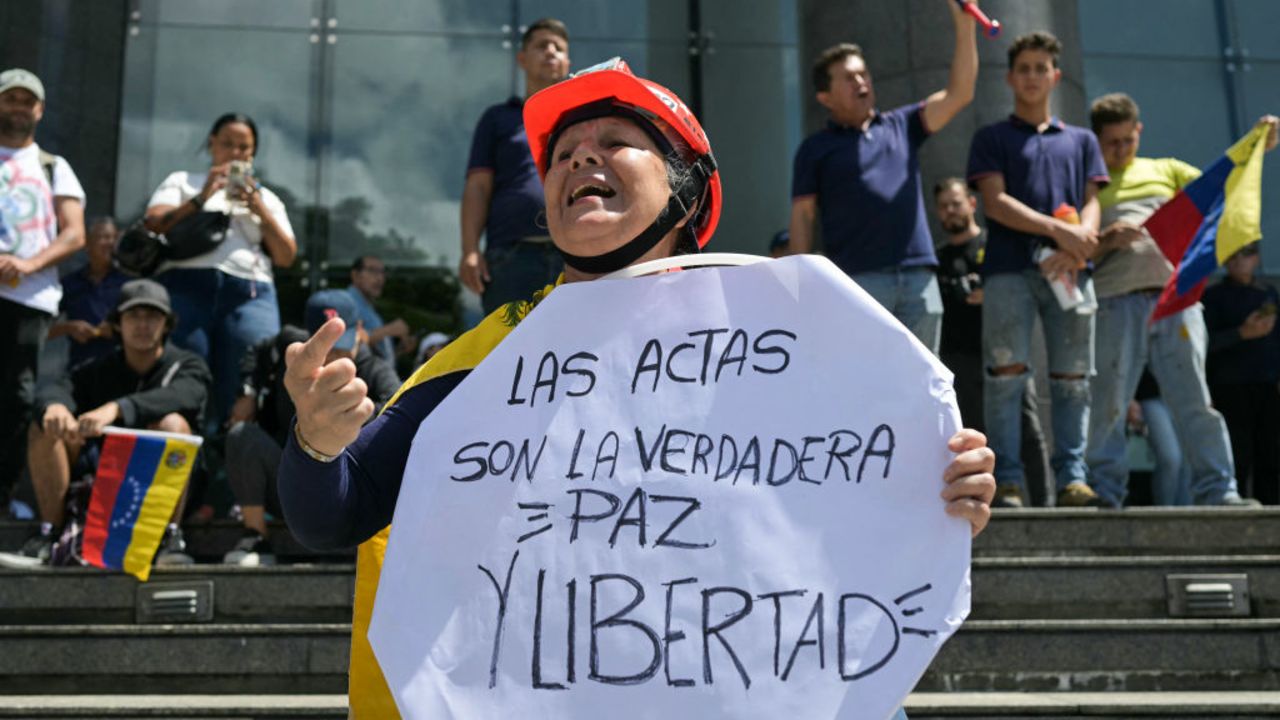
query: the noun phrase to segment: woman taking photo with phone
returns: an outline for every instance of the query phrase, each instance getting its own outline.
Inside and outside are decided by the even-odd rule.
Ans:
[[[206,358],[214,374],[213,406],[207,416],[220,423],[226,418],[239,388],[239,362],[249,346],[280,332],[280,321],[272,267],[290,267],[297,253],[297,245],[284,205],[274,193],[259,184],[252,174],[252,162],[259,145],[255,121],[243,114],[229,112],[216,119],[208,135],[206,149],[211,157],[211,167],[205,172],[176,171],[168,176],[150,197],[144,223],[150,231],[168,235],[171,241],[195,244],[208,250],[184,259],[164,262],[155,278],[169,290],[178,320],[172,342]],[[224,224],[226,229],[219,241],[216,230]]]

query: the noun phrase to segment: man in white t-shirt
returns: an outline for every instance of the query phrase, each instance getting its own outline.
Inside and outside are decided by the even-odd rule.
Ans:
[[[32,407],[39,354],[50,325],[57,312],[62,293],[56,266],[84,245],[83,207],[85,192],[65,159],[44,153],[34,141],[35,128],[43,116],[45,95],[42,83],[35,75],[23,69],[10,69],[0,73],[0,342],[6,345],[0,356],[0,502],[7,506],[9,495],[23,464],[24,434]]]

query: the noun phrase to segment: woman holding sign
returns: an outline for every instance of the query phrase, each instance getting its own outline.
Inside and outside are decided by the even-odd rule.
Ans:
[[[616,59],[580,73],[529,98],[523,112],[533,158],[543,176],[548,230],[566,262],[563,283],[587,281],[640,262],[697,252],[709,241],[719,218],[722,196],[718,169],[699,122],[672,92],[632,74],[624,62]],[[354,717],[391,717],[396,711],[365,637],[385,542],[413,439],[424,419],[555,286],[550,286],[526,302],[509,303],[439,353],[410,378],[380,416],[364,426],[374,407],[350,362],[323,363],[328,350],[344,330],[341,320],[330,320],[307,342],[289,347],[285,383],[297,407],[298,419],[280,466],[280,494],[290,528],[305,544],[322,549],[362,544],[358,567],[350,694]],[[975,534],[986,526],[993,489],[993,457],[980,433],[965,429],[947,444],[954,457],[944,474],[942,491],[948,513],[969,521]]]

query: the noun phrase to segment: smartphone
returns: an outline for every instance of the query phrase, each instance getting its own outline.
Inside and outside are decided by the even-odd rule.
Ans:
[[[1258,312],[1263,316],[1274,316],[1277,312],[1277,307],[1275,303],[1267,302],[1258,308]]]
[[[252,168],[251,163],[244,161],[231,161],[228,166],[227,185],[226,191],[229,196],[233,197],[237,197],[240,193],[248,185],[248,179],[252,173]]]

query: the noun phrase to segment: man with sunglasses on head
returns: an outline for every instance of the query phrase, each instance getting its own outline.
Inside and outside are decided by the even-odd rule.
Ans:
[[[1198,169],[1177,159],[1137,157],[1142,129],[1137,102],[1124,93],[1112,93],[1096,99],[1091,105],[1091,120],[1111,181],[1098,195],[1102,213],[1093,280],[1099,305],[1096,323],[1096,363],[1102,371],[1091,377],[1091,407],[1087,456],[1091,486],[1105,503],[1119,508],[1126,498],[1128,474],[1125,429],[1127,407],[1134,396],[1145,366],[1150,368],[1173,417],[1175,429],[1192,470],[1191,493],[1195,505],[1254,506],[1257,502],[1239,495],[1227,423],[1211,403],[1205,375],[1206,349],[1206,319],[1199,303],[1153,323],[1148,321],[1173,268],[1141,224],[1160,206],[1201,174]],[[1271,126],[1267,149],[1276,147],[1278,119],[1267,115],[1258,122]]]

